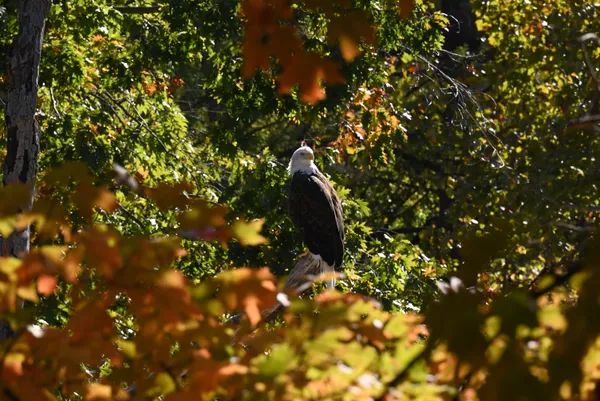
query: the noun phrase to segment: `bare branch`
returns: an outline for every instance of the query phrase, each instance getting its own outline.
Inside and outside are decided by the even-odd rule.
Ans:
[[[564,222],[559,221],[553,224],[555,225],[555,226],[564,228],[573,231],[582,233],[585,232],[595,232],[596,230],[594,226],[579,226],[572,224]]]
[[[577,129],[595,126],[600,124],[600,115],[588,115],[572,120],[567,123],[567,130]]]
[[[596,73],[595,67],[592,63],[586,46],[587,42],[594,41],[600,47],[600,37],[593,33],[588,33],[583,35],[578,39],[581,44],[582,49],[584,56],[584,61],[589,70],[590,74],[596,85],[597,92],[600,92],[600,81]]]

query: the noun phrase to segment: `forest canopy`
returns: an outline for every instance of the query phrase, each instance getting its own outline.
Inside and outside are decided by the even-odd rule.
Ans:
[[[600,6],[592,1],[428,0],[175,0],[1,0],[0,9],[0,148],[4,162],[0,200],[0,401],[81,400],[419,400],[600,400],[600,259],[598,238],[600,131]],[[313,148],[316,164],[334,186],[344,207],[345,254],[335,290],[326,290],[322,275],[300,270],[305,246],[288,215],[289,160],[301,143]]]

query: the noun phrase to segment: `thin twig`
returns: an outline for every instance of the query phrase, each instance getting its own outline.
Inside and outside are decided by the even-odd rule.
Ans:
[[[51,96],[52,104],[54,110],[58,118],[62,118],[62,114],[58,111],[57,104],[54,94],[52,86],[50,86],[49,91]]]
[[[113,115],[117,118],[124,129],[127,129],[127,126],[111,102],[95,91],[88,91],[91,95],[105,104],[110,108],[113,113]]]
[[[119,205],[119,209],[123,211],[127,216],[128,217],[138,225],[144,232],[148,232],[149,230],[148,231],[145,224],[141,221],[130,211],[126,208],[121,205]]]

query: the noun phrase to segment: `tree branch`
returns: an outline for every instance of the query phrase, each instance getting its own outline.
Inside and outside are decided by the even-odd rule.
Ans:
[[[595,126],[600,124],[600,115],[588,115],[572,120],[567,123],[567,129],[570,130],[583,128]]]
[[[583,35],[578,39],[581,44],[581,46],[584,56],[584,61],[589,70],[590,74],[596,85],[597,92],[600,92],[600,81],[596,73],[596,70],[592,63],[587,50],[586,45],[588,41],[594,41],[600,47],[600,37],[593,33],[588,33]]]

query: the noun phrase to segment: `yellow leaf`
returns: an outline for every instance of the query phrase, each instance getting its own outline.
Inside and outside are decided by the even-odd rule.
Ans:
[[[22,299],[36,303],[39,301],[35,284],[32,284],[26,287],[19,287],[17,290],[17,295]]]
[[[0,257],[0,276],[5,275],[9,281],[16,281],[17,277],[16,273],[17,269],[21,266],[22,262],[20,259],[13,257]]]
[[[240,220],[236,221],[232,226],[232,230],[236,239],[244,246],[251,246],[256,245],[263,244],[268,242],[266,238],[259,234],[261,230],[264,223],[264,219],[260,219],[249,222],[244,222]]]
[[[0,234],[4,237],[8,237],[14,230],[14,225],[16,221],[16,217],[12,216],[11,217],[7,217],[0,219]]]
[[[137,353],[136,343],[132,341],[123,340],[119,338],[116,342],[122,353],[126,355],[129,358],[133,359],[136,357]]]
[[[158,374],[155,379],[155,382],[160,391],[162,395],[166,395],[173,392],[177,389],[177,385],[169,374],[163,372]]]
[[[98,384],[97,383],[87,384],[87,390],[85,395],[85,399],[89,401],[93,401],[108,400],[112,399],[112,389],[110,386]]]

